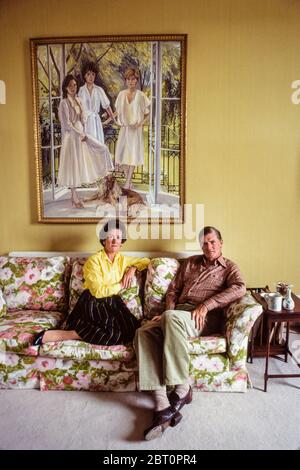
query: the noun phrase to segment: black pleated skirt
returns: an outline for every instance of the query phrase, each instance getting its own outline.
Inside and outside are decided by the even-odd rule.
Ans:
[[[102,345],[111,345],[126,344],[133,341],[136,329],[140,327],[140,322],[133,316],[119,295],[114,295],[110,297],[96,299],[88,290],[84,290],[79,298],[73,310],[67,319],[65,329],[68,330],[75,330],[78,335],[85,341],[91,344]]]

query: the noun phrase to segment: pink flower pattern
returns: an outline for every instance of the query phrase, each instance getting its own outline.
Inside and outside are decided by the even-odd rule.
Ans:
[[[0,286],[6,299],[7,306],[7,310],[11,311],[28,309],[65,311],[66,307],[65,292],[66,294],[65,275],[66,266],[68,262],[68,258],[64,257],[42,258],[6,257],[2,257],[1,262],[2,266],[0,270]],[[29,294],[25,297],[20,293]]]
[[[127,347],[119,345],[111,347],[89,345],[81,341],[68,341],[53,343],[39,347],[32,344],[35,333],[48,328],[58,326],[64,317],[59,309],[65,300],[66,283],[71,271],[71,265],[67,259],[49,262],[45,259],[14,258],[0,257],[0,288],[5,290],[14,308],[0,318],[0,388],[38,388],[42,390],[90,390],[101,391],[108,390],[123,391],[136,390],[138,378],[136,358],[132,346]],[[252,298],[247,300],[246,295],[241,302],[229,308],[227,338],[219,337],[193,338],[190,343],[190,384],[201,391],[245,391],[247,387],[246,350],[249,331],[261,311]],[[163,307],[164,297],[167,288],[179,265],[177,260],[155,259],[149,268],[146,285],[146,303],[149,309]],[[78,298],[82,284],[82,265],[84,260],[79,261],[75,268],[74,262],[70,286],[70,301]],[[130,293],[127,297],[128,305],[133,308],[134,303]],[[25,304],[22,303],[22,294],[27,294]],[[134,308],[141,309],[138,300]]]
[[[24,277],[24,281],[27,285],[31,285],[36,283],[40,278],[40,271],[36,268],[32,268],[34,269],[29,269],[25,272]]]

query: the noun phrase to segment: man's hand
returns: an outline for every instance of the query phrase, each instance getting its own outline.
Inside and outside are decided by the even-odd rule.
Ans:
[[[204,326],[206,316],[208,312],[208,310],[205,305],[201,304],[196,309],[192,311],[192,318],[195,322],[195,325],[198,330],[202,330]]]
[[[121,288],[127,288],[131,287],[132,279],[134,275],[137,268],[133,266],[131,267],[129,267],[125,272],[120,284],[121,284]]]

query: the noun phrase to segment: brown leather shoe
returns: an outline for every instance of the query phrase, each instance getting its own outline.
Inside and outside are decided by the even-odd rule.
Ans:
[[[189,390],[185,397],[181,398],[178,395],[175,391],[175,390],[172,391],[169,397],[169,401],[173,409],[178,411],[186,404],[187,404],[191,403],[192,399],[192,390],[191,385],[189,389]]]
[[[181,413],[169,406],[169,407],[162,410],[154,412],[152,424],[144,431],[144,436],[145,440],[151,440],[160,437],[168,426],[174,427],[181,421],[182,417]]]

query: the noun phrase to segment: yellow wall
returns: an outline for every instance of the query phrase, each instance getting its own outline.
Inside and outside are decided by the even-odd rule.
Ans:
[[[205,203],[205,223],[219,226],[224,238],[224,254],[239,263],[250,285],[258,285],[282,279],[294,282],[300,292],[299,260],[300,220],[300,107],[291,103],[291,82],[300,78],[300,0],[142,0],[133,3],[123,0],[0,0],[0,79],[5,80],[7,87],[7,105],[0,105],[0,174],[1,254],[13,250],[83,250],[94,251],[98,246],[93,225],[46,225],[37,223],[32,114],[32,98],[29,37],[54,36],[151,33],[188,33],[186,203]],[[147,240],[127,243],[126,250],[185,250],[184,241]]]

